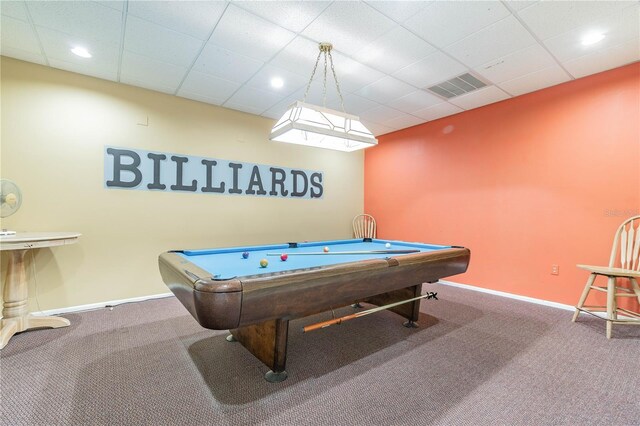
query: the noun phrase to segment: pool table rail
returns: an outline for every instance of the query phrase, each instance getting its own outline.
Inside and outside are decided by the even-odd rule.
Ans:
[[[236,278],[225,280],[216,280],[209,273],[183,258],[175,251],[164,252],[159,257],[159,269],[164,282],[201,326],[211,329],[227,329],[236,327],[239,321],[242,302],[242,282]]]

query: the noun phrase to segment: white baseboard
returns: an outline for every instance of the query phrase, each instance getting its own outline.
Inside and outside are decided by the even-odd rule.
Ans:
[[[126,303],[139,302],[149,300],[169,297],[173,297],[173,293],[164,293],[146,296],[137,297],[96,303],[49,310],[47,310],[36,312],[29,312],[35,316],[46,316],[55,315],[99,309],[111,306],[115,306]]]
[[[58,315],[68,313],[85,311],[104,308],[108,306],[114,306],[126,303],[139,302],[143,301],[169,297],[173,296],[173,293],[164,293],[154,295],[109,301],[63,308],[48,310],[37,312],[32,312],[33,315],[38,316]],[[575,310],[574,306],[538,299],[480,287],[443,280],[439,280],[438,283],[451,286],[490,294],[551,307],[571,311]]]
[[[110,306],[116,306],[125,303],[130,303],[169,297],[173,297],[173,293],[162,293],[153,295],[96,303],[49,310],[30,313],[36,316],[46,316],[85,311],[103,308]],[[569,311],[575,311],[575,306],[524,296],[514,294],[480,287],[443,280],[439,280],[438,283],[445,285],[486,293],[498,296],[541,305]],[[596,315],[604,317],[607,313],[595,313]]]
[[[469,290],[481,292],[503,297],[514,299],[527,302],[570,311],[575,311],[575,306],[535,298],[494,290],[454,282],[445,280],[439,280],[438,283],[455,287],[463,288]]]

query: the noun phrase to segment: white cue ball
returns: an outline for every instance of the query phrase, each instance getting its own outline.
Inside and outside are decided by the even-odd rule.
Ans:
[[[391,244],[390,243],[386,243],[385,246],[387,249],[391,247]]]

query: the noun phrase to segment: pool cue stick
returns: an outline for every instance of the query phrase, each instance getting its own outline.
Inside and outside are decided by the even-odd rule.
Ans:
[[[403,304],[422,299],[430,299],[432,298],[437,300],[437,293],[431,292],[426,293],[426,294],[413,298],[366,310],[352,314],[322,322],[317,323],[303,327],[303,332],[308,332],[323,328],[357,318],[394,307]]]
[[[413,249],[411,250],[383,250],[361,251],[353,251],[331,252],[314,252],[292,253],[283,252],[281,253],[267,253],[266,256],[279,256],[283,254],[287,254],[289,256],[312,255],[354,255],[377,254],[401,254],[416,253],[421,251]]]

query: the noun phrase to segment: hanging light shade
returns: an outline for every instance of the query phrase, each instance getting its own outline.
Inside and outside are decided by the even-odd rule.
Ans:
[[[377,139],[359,120],[358,116],[347,114],[344,110],[343,100],[333,65],[331,53],[332,45],[328,43],[320,43],[320,50],[310,79],[306,89],[303,101],[298,101],[292,104],[272,129],[269,140],[349,152],[377,145]],[[320,59],[323,54],[325,55],[324,80],[324,102],[326,106],[326,90],[327,58],[328,58],[342,106],[342,112],[311,104],[305,103],[308,92]]]

